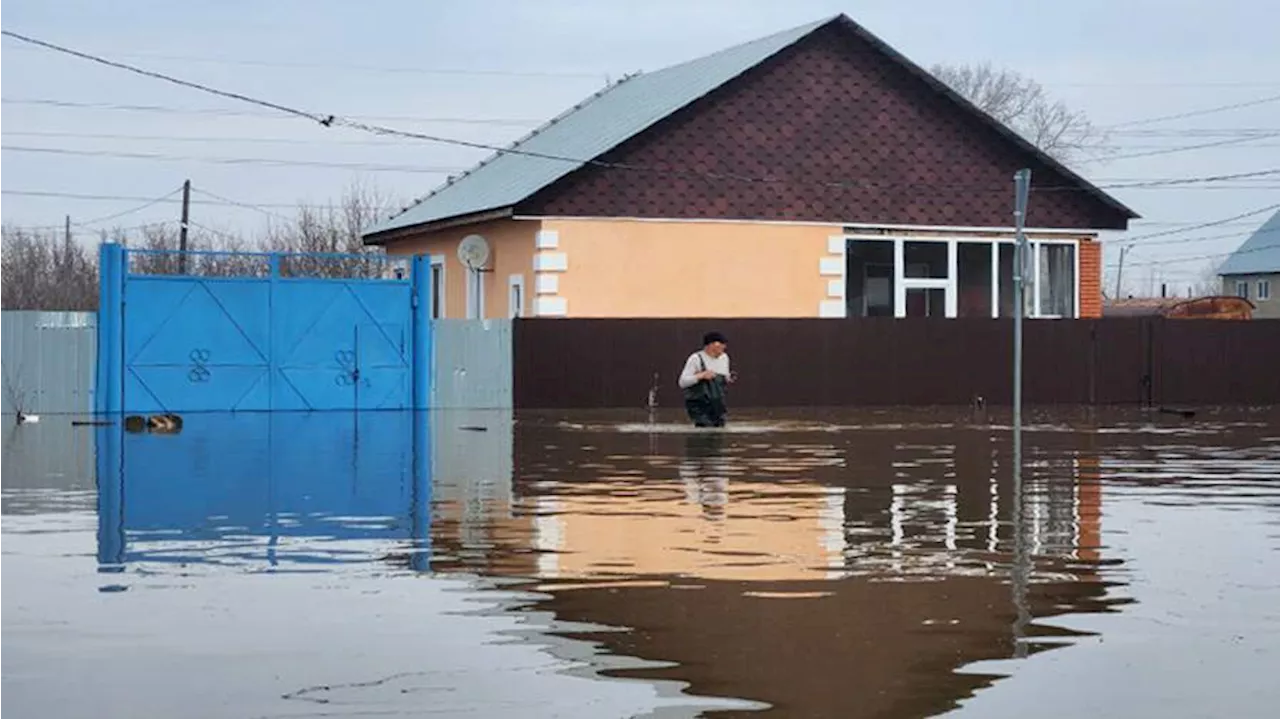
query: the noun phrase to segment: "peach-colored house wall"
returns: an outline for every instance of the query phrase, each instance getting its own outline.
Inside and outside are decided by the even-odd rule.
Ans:
[[[457,248],[463,238],[472,234],[482,235],[489,243],[491,254],[486,268],[493,271],[484,273],[486,318],[505,318],[509,316],[509,279],[511,275],[522,275],[525,284],[524,313],[531,314],[533,291],[533,259],[535,238],[541,223],[536,220],[521,220],[503,219],[446,229],[389,242],[386,249],[389,254],[420,254],[445,257],[445,318],[455,319],[466,318],[467,270],[457,258]]]
[[[826,253],[828,236],[842,232],[838,226],[702,222],[656,222],[652,221],[545,219],[542,229],[555,232],[557,246],[541,252],[562,254],[567,267],[558,274],[558,297],[563,298],[569,317],[816,317],[820,302],[827,297],[828,280],[819,273],[819,261]]]

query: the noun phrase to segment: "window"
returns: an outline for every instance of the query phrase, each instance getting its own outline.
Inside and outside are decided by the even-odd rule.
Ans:
[[[1265,301],[1270,299],[1270,280],[1258,280],[1256,288],[1256,299],[1260,301]]]
[[[845,293],[848,317],[868,316],[1010,318],[1014,313],[1014,243],[1006,238],[955,237],[951,238],[867,237],[846,237]],[[1041,239],[1031,240],[1023,261],[1024,317],[1075,318],[1079,311],[1078,243],[1074,240]]]
[[[441,319],[445,317],[444,299],[445,295],[445,256],[438,255],[430,257],[430,318],[435,319]]]
[[[524,316],[524,276],[521,274],[514,274],[509,276],[509,318],[513,319]]]
[[[1034,315],[1041,317],[1075,317],[1075,246],[1067,244],[1040,243],[1037,250],[1038,273],[1034,289],[1038,294],[1038,310]]]
[[[1249,283],[1246,281],[1236,281],[1236,295],[1241,298],[1245,299],[1249,299]]]

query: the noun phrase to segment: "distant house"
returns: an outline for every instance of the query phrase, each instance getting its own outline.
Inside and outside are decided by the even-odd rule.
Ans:
[[[1273,288],[1280,288],[1280,211],[1277,211],[1224,262],[1218,271],[1223,283],[1223,293],[1240,297],[1251,301],[1256,307],[1254,318],[1280,318],[1280,302],[1273,298]]]
[[[1246,320],[1251,319],[1256,306],[1247,299],[1235,296],[1213,296],[1193,298],[1131,298],[1104,302],[1103,313],[1104,317],[1131,317],[1156,316],[1172,319],[1185,319]]]
[[[877,316],[999,317],[1012,314],[1013,174],[1030,167],[1033,187],[1027,221],[1034,251],[1029,263],[1029,314],[1039,317],[1096,317],[1102,314],[1099,230],[1125,230],[1135,213],[987,115],[843,14],[611,85],[370,231],[364,239],[393,253],[428,254],[439,289],[432,310],[441,317],[846,317]],[[485,259],[477,271],[458,260],[461,241],[472,260]]]

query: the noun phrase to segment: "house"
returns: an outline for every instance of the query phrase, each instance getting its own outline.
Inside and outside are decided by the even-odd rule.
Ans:
[[[1104,302],[1103,317],[1162,317],[1170,319],[1211,319],[1220,320],[1251,319],[1256,306],[1247,299],[1235,296],[1213,296],[1193,298],[1131,298]]]
[[[1256,308],[1252,315],[1257,318],[1280,318],[1280,302],[1273,299],[1272,287],[1280,287],[1280,211],[1277,211],[1232,254],[1227,258],[1218,271],[1223,283],[1223,293],[1251,301]]]
[[[826,317],[891,316],[1000,317],[1012,314],[1013,174],[1023,167],[1032,169],[1032,189],[1026,222],[1031,243],[1027,311],[1035,317],[1097,317],[1102,313],[1099,230],[1124,230],[1135,213],[984,113],[843,14],[610,85],[368,232],[364,240],[394,253],[429,254],[437,287],[432,310],[437,317]]]

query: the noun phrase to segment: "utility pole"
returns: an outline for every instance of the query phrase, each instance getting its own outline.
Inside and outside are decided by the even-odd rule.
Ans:
[[[1022,403],[1023,317],[1025,309],[1025,278],[1028,253],[1028,243],[1025,233],[1025,223],[1031,179],[1031,169],[1022,169],[1015,174],[1015,228],[1016,238],[1013,274],[1014,296],[1014,377],[1013,402],[1013,503],[1014,558],[1011,576],[1011,584],[1017,616],[1012,626],[1016,657],[1023,658],[1027,653],[1025,634],[1030,618],[1027,596],[1030,567],[1023,527],[1022,436]]]
[[[1125,256],[1130,246],[1126,245],[1120,248],[1120,256],[1118,266],[1116,282],[1116,292],[1115,296],[1117,300],[1122,299],[1121,291],[1122,287],[1121,281]]]
[[[1013,273],[1014,297],[1014,350],[1013,425],[1015,486],[1020,483],[1022,460],[1021,430],[1022,416],[1022,390],[1023,318],[1025,303],[1025,290],[1024,277],[1028,245],[1024,230],[1031,175],[1030,169],[1022,169],[1015,174],[1015,208],[1014,212],[1016,239]]]
[[[179,274],[185,274],[187,261],[189,211],[191,183],[189,179],[184,182],[183,188],[179,246]]]

